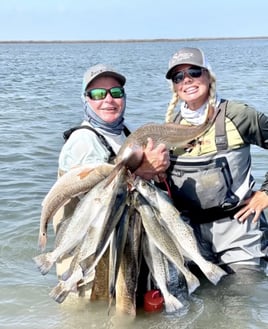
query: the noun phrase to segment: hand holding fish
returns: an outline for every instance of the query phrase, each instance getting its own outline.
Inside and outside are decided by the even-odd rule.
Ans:
[[[162,143],[158,145],[155,147],[152,139],[148,137],[148,142],[144,150],[143,160],[141,164],[137,170],[135,172],[136,175],[148,180],[152,179],[154,176],[165,173],[170,164],[169,157],[169,153],[167,147]]]
[[[265,192],[261,191],[255,191],[252,196],[246,200],[246,205],[239,211],[235,214],[234,218],[241,222],[243,222],[251,216],[254,215],[253,220],[253,222],[257,222],[260,216],[262,211],[267,208],[268,208],[268,196]]]

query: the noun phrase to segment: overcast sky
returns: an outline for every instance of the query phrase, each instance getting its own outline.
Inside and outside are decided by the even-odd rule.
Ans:
[[[150,0],[0,0],[0,41],[13,40],[98,40],[138,39],[181,38],[247,37],[262,36],[268,36],[268,0],[262,0]]]

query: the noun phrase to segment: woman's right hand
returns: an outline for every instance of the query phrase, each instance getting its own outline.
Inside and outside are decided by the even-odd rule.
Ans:
[[[139,168],[135,171],[135,175],[139,176],[147,180],[153,179],[156,176],[160,177],[164,177],[166,171],[170,165],[169,152],[165,145],[166,144],[160,144],[155,148],[152,138],[148,138],[148,142],[144,150],[143,160]]]

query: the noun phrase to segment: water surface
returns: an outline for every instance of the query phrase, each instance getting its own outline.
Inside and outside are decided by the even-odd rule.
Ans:
[[[41,201],[56,179],[58,153],[63,143],[62,135],[63,131],[80,123],[83,117],[83,113],[80,98],[82,77],[85,70],[90,66],[99,62],[112,64],[127,77],[126,89],[128,102],[126,117],[135,128],[146,122],[162,122],[171,95],[169,85],[165,79],[169,59],[181,46],[197,46],[203,48],[218,78],[218,91],[221,97],[243,101],[268,114],[267,102],[268,78],[268,40],[213,40],[190,42],[62,44],[0,44],[0,118],[1,132],[0,155],[0,184],[1,188],[0,209],[1,234],[0,245],[0,328],[54,329],[123,328],[145,329],[187,328],[218,329],[222,328],[249,329],[268,328],[268,286],[267,277],[262,273],[255,273],[225,278],[216,288],[205,279],[188,302],[188,310],[185,315],[147,314],[140,310],[134,322],[107,315],[107,305],[103,302],[58,305],[47,295],[57,282],[54,269],[44,277],[38,272],[31,258],[38,253],[37,242]],[[260,185],[267,169],[268,153],[253,146],[253,173],[256,179],[256,188]],[[53,247],[53,233],[50,226],[48,249]]]

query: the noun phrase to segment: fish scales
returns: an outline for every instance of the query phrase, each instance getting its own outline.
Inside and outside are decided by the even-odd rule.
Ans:
[[[198,247],[197,242],[192,229],[181,217],[179,211],[175,208],[170,199],[165,192],[161,190],[151,183],[140,178],[136,178],[135,185],[136,188],[156,210],[160,212],[161,224],[166,228],[177,247],[177,248],[181,250],[184,256],[194,261],[211,282],[216,285],[221,278],[227,273],[218,266],[209,261],[205,260],[201,254]]]
[[[173,313],[183,308],[183,304],[174,296],[170,293],[167,286],[169,280],[167,270],[168,272],[168,268],[167,263],[165,258],[166,256],[157,248],[155,244],[149,236],[145,234],[142,241],[143,245],[143,253],[147,264],[152,274],[154,279],[164,298],[165,304],[165,308],[167,313]]]
[[[84,165],[80,167],[74,168],[69,171],[65,174],[60,177],[53,185],[43,200],[42,205],[40,220],[39,239],[38,244],[42,251],[45,249],[47,241],[47,227],[49,222],[53,216],[58,210],[62,206],[69,200],[74,197],[83,193],[87,192],[94,186],[109,175],[112,171],[115,165],[107,164],[102,164],[97,167],[93,168],[88,165]]]
[[[135,197],[135,205],[136,209],[140,212],[144,228],[148,236],[161,252],[176,266],[177,270],[183,274],[187,283],[189,294],[196,290],[200,283],[196,276],[193,275],[185,266],[185,262],[181,251],[170,237],[169,233],[164,226],[160,224],[160,219],[157,218],[157,214],[143,196],[136,192]]]
[[[77,283],[82,280],[85,282],[84,277],[83,269],[80,265],[80,261],[85,259],[95,251],[91,236],[88,231],[84,238],[77,246],[72,253],[73,254],[73,258],[69,267],[67,271],[63,273],[59,282],[51,291],[49,295],[53,298],[56,302],[61,303],[65,300],[69,293],[77,288]],[[94,234],[96,228],[91,229],[91,234]],[[91,275],[93,281],[94,277],[94,272],[92,271]]]
[[[83,269],[84,274],[87,275],[94,269],[97,264],[99,260],[107,249],[112,237],[112,234],[122,215],[124,211],[128,196],[127,180],[125,178],[127,173],[126,168],[122,168],[118,175],[120,176],[119,180],[120,182],[117,187],[113,192],[115,195],[115,200],[111,206],[111,210],[108,217],[104,217],[103,221],[98,220],[97,230],[92,234],[89,229],[89,234],[91,239],[94,243],[93,253],[86,258],[82,260],[80,260],[80,264]],[[87,247],[84,248],[87,249]]]
[[[120,265],[123,255],[125,245],[129,226],[129,219],[133,211],[133,207],[128,204],[126,204],[122,215],[119,222],[114,231],[112,239],[110,245],[109,270],[109,307],[108,311],[109,313],[114,298],[115,298],[116,283],[118,275]]]
[[[132,317],[136,317],[136,294],[138,283],[138,279],[140,270],[141,256],[140,252],[141,250],[141,220],[139,215],[137,212],[133,212],[129,219],[129,226],[124,250],[119,268],[118,277],[116,283],[116,312],[119,314],[127,314]]]
[[[168,149],[171,149],[176,147],[181,148],[187,147],[188,144],[199,137],[203,134],[211,127],[212,121],[207,121],[203,124],[198,126],[180,125],[182,124],[170,123],[158,124],[156,123],[146,124],[142,126],[133,132],[129,135],[120,149],[117,156],[117,163],[122,157],[122,155],[127,147],[134,145],[144,147],[146,146],[148,137],[152,138],[155,145],[157,145],[161,143],[165,144]]]
[[[49,271],[53,264],[67,253],[75,248],[85,236],[89,226],[93,223],[97,223],[101,215],[102,216],[109,216],[116,197],[116,191],[121,182],[121,175],[117,174],[118,170],[114,171],[108,177],[104,179],[92,188],[80,201],[77,206],[70,222],[65,231],[63,232],[61,237],[57,236],[58,246],[51,252],[34,257],[34,260],[38,266],[42,274],[44,275]],[[126,170],[123,166],[120,170]]]

